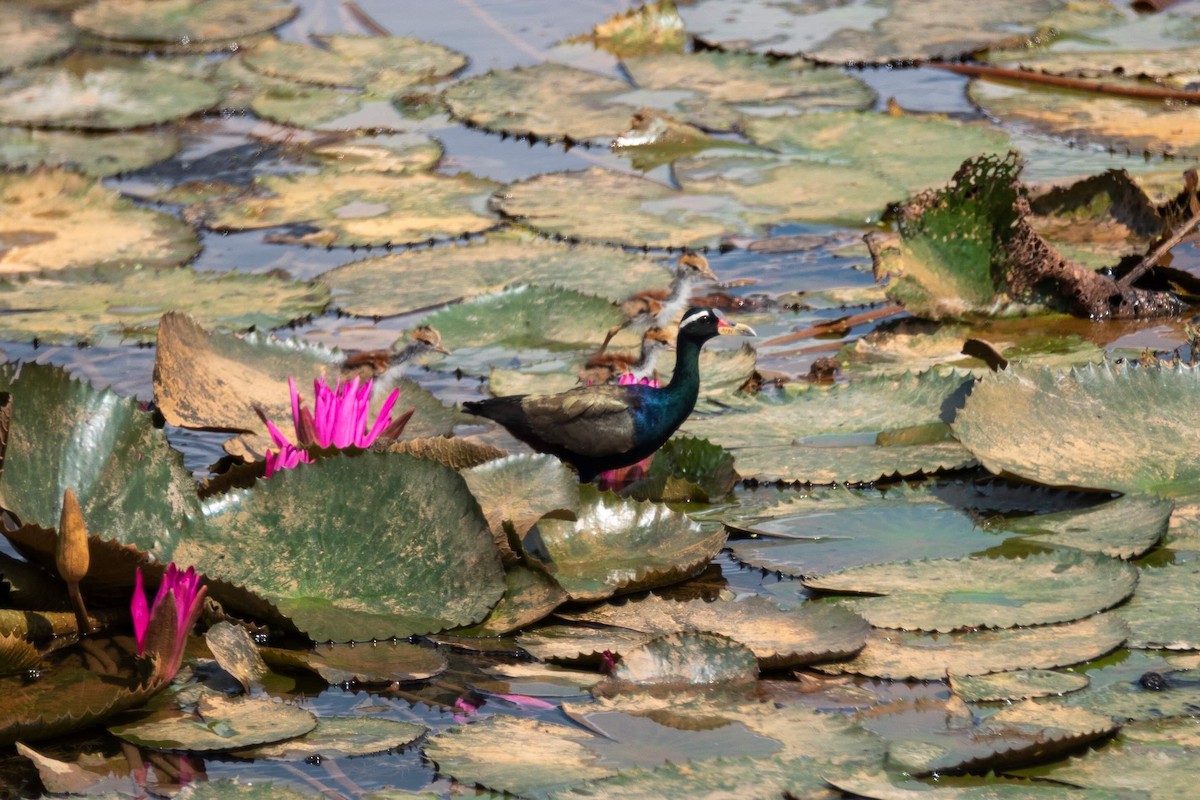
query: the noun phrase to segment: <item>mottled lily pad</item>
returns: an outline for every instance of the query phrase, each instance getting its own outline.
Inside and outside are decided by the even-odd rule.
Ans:
[[[325,273],[318,278],[335,292],[337,307],[348,313],[365,316],[386,316],[397,315],[494,292],[511,285],[525,283],[556,286],[617,301],[643,290],[665,287],[669,275],[662,265],[644,255],[601,247],[582,245],[573,247],[533,237],[505,233],[492,235],[466,245],[409,251],[350,263]]]
[[[1129,643],[1130,647],[1200,650],[1200,602],[1195,591],[1197,577],[1200,573],[1200,562],[1190,561],[1185,563],[1142,568],[1137,591],[1131,601],[1116,612],[1128,623],[1130,630]]]
[[[42,165],[67,167],[92,177],[107,177],[149,166],[172,156],[180,149],[178,135],[167,131],[137,132],[97,133],[5,127],[0,130],[0,165],[32,169]]]
[[[320,312],[328,302],[328,291],[319,284],[297,282],[269,274],[201,273],[188,268],[166,270],[122,270],[106,275],[71,274],[62,279],[34,277],[0,285],[0,336],[10,339],[36,338],[44,342],[65,343],[101,339],[145,342],[154,341],[161,315],[173,309],[193,316],[198,323],[214,329],[237,330],[274,327]]]
[[[225,90],[223,105],[230,107],[248,107],[259,117],[287,126],[325,131],[423,132],[445,127],[448,117],[431,108],[410,107],[367,92],[311,85],[267,77],[240,65],[240,59],[231,59],[217,71]]]
[[[222,620],[205,632],[205,642],[219,665],[242,685],[243,691],[248,692],[252,689],[261,689],[268,669],[249,633],[243,628]]]
[[[680,52],[684,51],[686,38],[682,20],[679,16],[672,0],[654,0],[627,10],[619,12],[594,27],[591,33],[575,37],[571,41],[584,41],[619,57],[665,52]]]
[[[443,148],[437,140],[420,133],[407,133],[354,137],[301,149],[303,153],[320,162],[334,166],[339,170],[353,172],[380,172],[396,174],[429,170],[436,166],[443,156]]]
[[[0,82],[0,123],[28,125],[38,127],[116,130],[163,123],[217,106],[219,92],[211,82],[200,77],[191,77],[158,61],[106,57],[95,61],[76,60],[67,64],[22,70]]]
[[[231,40],[270,30],[292,18],[300,9],[285,0],[167,0],[102,0],[73,12],[72,21],[80,28],[110,39],[170,43],[212,40]]]
[[[1128,495],[1082,511],[1066,511],[1014,519],[1004,524],[1005,528],[1021,535],[1030,540],[1057,546],[1066,546],[1088,551],[1099,552],[1116,558],[1131,559],[1143,555],[1162,539],[1166,533],[1174,505],[1172,501],[1145,495]]]
[[[531,655],[542,660],[566,664],[599,664],[603,653],[614,655],[632,650],[653,638],[653,634],[638,632],[620,628],[591,628],[558,625],[539,628],[518,635],[517,644]]]
[[[624,654],[610,676],[615,686],[622,684],[657,687],[753,682],[758,677],[758,660],[748,648],[728,637],[712,633],[682,632],[659,636]]]
[[[943,407],[965,386],[963,376],[927,373],[870,379],[854,384],[822,388],[785,389],[778,398],[761,398],[729,414],[690,420],[684,427],[686,433],[704,437],[732,452],[740,475],[766,480],[807,481],[815,483],[842,481],[871,481],[885,475],[961,467],[971,462],[971,455],[950,438],[943,417]]]
[[[0,73],[46,61],[68,50],[74,43],[74,32],[68,24],[55,18],[15,4],[8,4],[0,8],[0,40],[5,42],[4,52],[0,54]]]
[[[174,216],[142,208],[92,180],[62,169],[43,168],[30,173],[9,172],[0,175],[0,197],[5,209],[0,228],[0,275],[10,276],[60,270],[122,266],[165,267],[178,265],[192,259],[200,248],[194,231]]]
[[[315,38],[316,46],[294,42],[271,41],[251,50],[242,57],[249,67],[265,75],[310,84],[368,89],[379,95],[391,94],[422,81],[451,75],[467,64],[466,56],[437,44],[401,36],[367,36],[333,35]]]
[[[554,579],[542,571],[517,565],[508,568],[506,572],[506,592],[483,622],[471,628],[455,631],[458,636],[505,636],[526,627],[545,618],[570,598]]]
[[[899,62],[917,60],[957,58],[1032,35],[1047,18],[1068,4],[1059,0],[1019,0],[1001,5],[973,4],[966,8],[950,0],[927,0],[923,2],[835,3],[807,0],[783,4],[766,0],[705,0],[679,9],[689,32],[701,40],[724,49],[745,50],[783,55],[799,55],[834,64]]]
[[[689,630],[719,633],[748,646],[765,668],[775,668],[849,657],[860,650],[866,640],[869,627],[857,615],[836,606],[824,604],[807,604],[798,609],[785,611],[763,597],[747,597],[737,601],[719,601],[710,603],[700,600],[681,602],[663,599],[652,595],[643,600],[619,604],[610,604],[579,612],[566,612],[559,615],[577,621],[602,624],[653,634],[664,634]]]
[[[214,694],[205,694],[199,701],[194,714],[174,710],[155,715],[147,719],[110,727],[109,731],[120,738],[142,747],[161,750],[184,750],[192,752],[215,752],[232,750],[297,737],[312,731],[317,723],[316,716],[298,706],[265,699],[229,698]]]
[[[659,504],[622,500],[611,495],[585,493],[575,521],[545,518],[524,541],[524,551],[534,567],[545,570],[567,591],[572,600],[602,600],[615,594],[669,584],[690,576],[704,567],[725,543],[725,532],[692,522],[684,515]]]
[[[36,648],[22,637],[11,635],[0,635],[0,676],[16,675],[25,674],[41,666],[41,658]]]
[[[252,489],[224,494],[205,505],[205,518],[171,554],[176,562],[194,564],[197,570],[243,586],[269,600],[314,639],[335,641],[380,639],[435,631],[480,621],[503,594],[504,584],[499,555],[477,505],[459,474],[442,465],[401,454],[366,454],[360,456],[327,458],[275,476]]]
[[[321,716],[313,730],[299,738],[234,752],[240,758],[298,761],[316,757],[321,759],[366,756],[409,745],[426,732],[425,726],[410,722],[373,718]]]
[[[1007,628],[1077,620],[1116,605],[1131,595],[1138,580],[1136,567],[1103,555],[1059,552],[1016,559],[967,558],[869,565],[803,581],[808,588],[827,592],[880,595],[841,601],[865,617],[873,626],[909,630],[946,631],[967,628]]]
[[[10,366],[0,372],[0,388],[13,394],[13,408],[3,472],[3,505],[17,514],[22,521],[50,528],[58,526],[64,490],[75,491],[88,527],[112,539],[163,555],[184,526],[184,519],[199,511],[192,476],[184,469],[181,454],[170,447],[165,436],[134,398],[121,398],[110,389],[98,391],[86,382],[75,380],[58,367],[24,364],[18,373]]]
[[[1145,367],[1104,363],[1077,368],[1061,375],[1047,370],[1015,371],[1011,369],[985,377],[972,392],[953,424],[955,434],[989,470],[1006,472],[1051,485],[1063,485],[1171,495],[1194,493],[1200,485],[1200,473],[1194,455],[1195,432],[1189,422],[1200,410],[1200,370],[1183,366]]]
[[[1111,792],[1097,789],[1081,790],[1056,784],[1006,780],[991,775],[983,785],[975,778],[965,778],[963,784],[956,784],[952,777],[940,777],[923,782],[916,780],[895,780],[882,773],[872,775],[860,773],[850,777],[830,776],[828,784],[853,795],[874,800],[979,800],[1103,800],[1141,800],[1148,795]]]
[[[1051,669],[1089,661],[1111,652],[1125,641],[1129,631],[1124,622],[1112,614],[1103,614],[1072,623],[1023,629],[940,634],[899,633],[895,631],[877,630],[872,633],[863,651],[850,661],[816,666],[822,672],[855,674],[887,679],[941,680],[951,674],[961,676],[1022,669]]]
[[[563,510],[573,512],[579,502],[578,482],[573,473],[557,459],[544,454],[512,456],[487,463],[463,472],[463,477],[481,507],[500,550],[506,557],[513,556],[508,540],[509,530],[519,541],[548,512]]]
[[[201,208],[207,225],[217,230],[240,230],[289,225],[309,225],[317,230],[279,239],[327,246],[378,245],[415,243],[480,232],[495,225],[495,220],[483,212],[483,205],[497,184],[465,174],[450,176],[422,173],[398,175],[366,173],[346,174],[335,169],[316,173],[258,177],[253,192],[232,200],[217,199]]]
[[[1106,789],[1145,792],[1151,797],[1185,797],[1194,792],[1196,771],[1200,766],[1200,745],[1197,741],[1197,723],[1195,718],[1181,718],[1129,724],[1123,727],[1119,736],[1107,746],[1081,755],[1042,773],[1045,777],[1091,790]]]
[[[1089,685],[1088,676],[1079,673],[1042,670],[1018,670],[975,676],[950,676],[950,684],[955,694],[967,702],[985,702],[1012,701],[1039,697],[1058,696],[1083,689]]]
[[[367,642],[350,645],[320,645],[312,650],[303,652],[270,648],[263,649],[263,657],[273,665],[304,669],[315,672],[331,684],[357,684],[374,685],[427,680],[445,671],[447,667],[446,659],[436,649],[395,641],[389,642]]]

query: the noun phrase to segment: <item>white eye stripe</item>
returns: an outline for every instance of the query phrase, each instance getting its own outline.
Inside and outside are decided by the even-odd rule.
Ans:
[[[694,322],[712,317],[710,312],[701,312],[685,318],[680,323],[679,328],[681,329]]]

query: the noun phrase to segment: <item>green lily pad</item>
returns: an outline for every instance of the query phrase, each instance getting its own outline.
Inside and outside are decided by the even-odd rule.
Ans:
[[[1051,669],[1089,661],[1111,652],[1125,641],[1129,631],[1123,621],[1112,614],[1102,614],[1073,623],[1012,630],[995,630],[949,634],[908,633],[885,630],[873,631],[863,651],[850,661],[816,666],[820,671],[837,674],[848,673],[886,679],[942,680],[950,674],[958,676],[1025,669]]]
[[[322,645],[306,653],[307,664],[331,684],[341,684],[351,682],[363,684],[386,684],[427,680],[445,671],[447,664],[445,657],[436,649],[400,642],[372,642],[353,645]]]
[[[878,714],[866,713],[861,724],[889,740],[888,763],[910,775],[923,776],[948,772],[978,771],[1022,765],[1031,757],[1047,758],[1111,734],[1118,727],[1110,718],[1084,710],[1027,701],[1008,706],[976,722],[960,699],[953,698],[948,702],[901,704],[899,708],[886,706]]]
[[[18,5],[7,5],[0,9],[0,39],[7,45],[0,57],[0,74],[49,60],[69,49],[74,45],[74,32],[68,24],[55,18]]]
[[[808,386],[795,390],[788,386],[777,398],[760,397],[740,410],[717,416],[689,420],[684,426],[685,433],[703,437],[733,453],[739,474],[764,480],[807,481],[817,483],[844,481],[872,481],[882,476],[961,467],[971,463],[970,454],[950,438],[943,421],[943,405],[965,386],[963,376],[928,373],[869,379],[853,384],[821,388]]]
[[[181,750],[191,752],[215,752],[235,750],[255,745],[302,736],[316,728],[317,718],[308,711],[297,706],[271,700],[223,697],[215,694],[206,694],[200,698],[194,714],[173,710],[154,715],[147,719],[110,727],[109,732],[137,746],[160,750]]]
[[[595,141],[613,139],[628,127],[637,105],[622,101],[618,96],[632,89],[624,81],[549,62],[530,66],[490,72],[461,81],[442,92],[442,97],[455,117],[476,127],[520,136],[531,135],[551,141],[566,139],[578,141]]]
[[[1088,670],[1091,687],[1066,697],[1066,704],[1104,714],[1121,723],[1159,719],[1166,717],[1194,717],[1200,705],[1200,673],[1193,669],[1179,669],[1170,662],[1176,660],[1175,656],[1164,657],[1155,651],[1136,651],[1130,651],[1126,658],[1110,663],[1106,658],[1100,668]],[[1193,657],[1194,653],[1186,653],[1183,658]]]
[[[425,132],[445,127],[449,118],[437,108],[413,106],[393,101],[390,95],[382,97],[369,92],[318,86],[267,77],[241,65],[240,59],[230,59],[217,72],[224,88],[224,106],[235,108],[247,107],[260,117],[286,126],[324,131],[362,131],[409,133]]]
[[[1185,563],[1142,568],[1137,591],[1132,599],[1117,612],[1128,623],[1130,630],[1129,647],[1200,650],[1200,604],[1194,590],[1200,569],[1200,562],[1190,561]]]
[[[141,208],[102,185],[83,176],[60,169],[46,168],[29,173],[11,172],[0,174],[0,198],[6,210],[0,223],[0,274],[6,277],[59,270],[138,265],[145,267],[174,267],[193,258],[199,250],[196,234],[188,225],[170,215]]]
[[[63,493],[67,488],[76,492],[87,527],[115,540],[161,555],[170,549],[186,518],[198,513],[194,481],[184,467],[181,454],[170,447],[165,436],[134,398],[121,398],[110,389],[96,390],[87,382],[75,380],[60,368],[26,363],[18,372],[7,366],[0,374],[0,388],[13,394],[13,409],[3,473],[3,504],[25,522],[52,529],[59,524]]]
[[[43,165],[68,167],[91,177],[107,177],[149,166],[173,156],[180,148],[178,135],[168,131],[138,132],[97,133],[4,127],[0,131],[0,165],[30,169]]]
[[[791,115],[811,111],[868,109],[874,102],[874,93],[857,78],[835,69],[815,69],[809,63],[799,60],[775,62],[760,56],[714,51],[649,55],[623,59],[622,64],[639,89],[627,98],[641,106],[659,109],[707,130],[734,130],[747,118],[769,115]]]
[[[328,302],[328,291],[319,284],[294,281],[270,274],[211,273],[184,268],[159,270],[125,269],[104,275],[71,274],[64,277],[30,277],[0,284],[0,336],[10,339],[36,338],[50,343],[73,343],[84,340],[154,341],[162,314],[172,310],[192,315],[199,325],[228,330],[275,327],[320,312]]]
[[[513,555],[507,538],[509,529],[519,541],[548,512],[565,510],[573,512],[580,502],[577,478],[561,461],[545,454],[509,456],[463,471],[463,478],[480,505],[499,548],[507,556]]]
[[[41,657],[36,648],[22,637],[11,635],[0,635],[0,676],[17,675],[27,674],[31,670],[37,670],[41,665]]]
[[[557,663],[576,665],[598,665],[604,652],[614,655],[633,650],[653,638],[654,634],[638,632],[620,628],[590,628],[557,625],[539,628],[520,634],[517,638],[517,645],[536,658]]]
[[[682,21],[675,8],[673,0],[654,0],[627,10],[618,12],[594,27],[590,33],[571,38],[570,42],[587,42],[596,47],[619,57],[665,52],[683,52],[686,38]]]
[[[942,6],[937,0],[922,2],[841,3],[829,4],[815,0],[781,4],[765,0],[705,0],[679,9],[688,31],[701,40],[723,49],[746,50],[782,55],[800,55],[833,64],[898,62],[958,58],[1031,35],[1067,4],[1058,0],[1021,0],[1001,5]]]
[[[553,578],[541,571],[518,565],[509,568],[506,572],[506,592],[484,621],[476,626],[454,632],[461,636],[505,636],[539,621],[548,616],[569,597]]]
[[[496,225],[495,220],[484,212],[484,204],[497,184],[465,174],[451,176],[423,173],[398,175],[371,173],[344,173],[336,169],[316,173],[266,176],[257,178],[253,192],[231,200],[219,198],[201,207],[207,226],[219,230],[240,230],[303,224],[317,228],[314,232],[285,237],[277,240],[332,246],[407,244],[480,232]]]
[[[1107,556],[1072,552],[1057,552],[1018,559],[996,558],[975,558],[904,562],[857,567],[831,575],[804,580],[807,588],[829,592],[882,595],[842,600],[845,605],[864,616],[873,626],[907,630],[948,631],[967,628],[1007,628],[1077,620],[1114,606],[1131,595],[1138,580],[1136,567]]]
[[[621,491],[624,496],[661,502],[714,502],[728,495],[732,490],[737,480],[733,457],[728,452],[706,440],[689,437],[674,437],[656,451],[645,478],[636,482]]]
[[[969,85],[969,96],[988,114],[1007,124],[1018,125],[1073,142],[1098,145],[1132,154],[1153,153],[1193,159],[1200,157],[1200,115],[1193,106],[1175,102],[1123,97],[1042,87],[1029,87],[976,79]],[[1120,79],[1122,83],[1131,84],[1130,79]],[[1104,82],[1118,82],[1110,78]]]
[[[860,773],[849,777],[835,776],[828,779],[829,784],[852,795],[875,800],[1000,800],[1057,800],[1064,797],[1070,800],[1139,800],[1144,796],[1098,790],[1078,790],[1063,785],[1007,780],[989,775],[985,783],[980,784],[976,778],[966,778],[964,785],[956,785],[953,778],[940,776],[927,782],[915,780],[896,780],[883,773],[873,774]]]
[[[270,30],[294,17],[299,9],[285,0],[205,0],[199,3],[192,0],[102,0],[73,12],[72,21],[80,28],[110,39],[172,43],[213,39],[230,40]]]
[[[240,758],[298,761],[317,756],[321,759],[366,756],[409,745],[428,731],[425,726],[414,723],[394,720],[357,717],[326,717],[318,718],[316,727],[310,732],[297,739],[237,751],[233,754]]]
[[[500,559],[482,514],[459,474],[442,465],[403,454],[364,454],[358,457],[327,458],[275,476],[249,491],[230,492],[206,503],[204,524],[196,525],[171,555],[177,562],[194,564],[198,571],[239,584],[271,601],[303,631],[318,641],[370,640],[425,633],[477,622],[485,616],[505,590]]]
[[[248,51],[243,58],[248,67],[265,75],[310,84],[368,89],[382,95],[395,92],[429,79],[449,76],[466,65],[468,59],[461,54],[435,43],[399,36],[356,36],[340,34],[313,38],[317,46],[292,42],[272,41]]]
[[[1171,495],[1194,493],[1200,484],[1200,472],[1194,458],[1194,431],[1188,422],[1200,409],[1200,370],[1179,365],[1147,368],[1106,363],[1081,367],[1059,375],[1048,370],[1015,371],[1011,369],[985,377],[974,389],[952,425],[956,436],[989,470],[1006,472],[1051,485],[1063,485]]]
[[[950,684],[955,694],[967,702],[1009,702],[1032,698],[1058,696],[1083,689],[1089,685],[1089,678],[1084,674],[1043,670],[1018,670],[975,676],[950,676]]]
[[[117,130],[163,123],[215,107],[220,99],[216,86],[201,77],[191,77],[161,62],[111,56],[90,61],[78,57],[62,65],[26,69],[0,81],[0,124],[56,128],[79,128],[91,130]]]
[[[798,609],[784,611],[765,598],[751,596],[735,601],[708,602],[697,600],[682,602],[667,600],[652,595],[643,600],[603,605],[584,611],[559,613],[562,617],[581,622],[596,623],[653,634],[666,634],[691,630],[721,634],[747,646],[759,659],[763,668],[777,668],[850,657],[862,648],[868,634],[868,625],[855,614],[837,606],[826,604],[806,604]]]
[[[462,246],[408,251],[346,264],[321,275],[319,280],[335,291],[337,308],[348,313],[363,316],[388,316],[402,314],[498,291],[511,285],[525,283],[556,286],[617,301],[644,290],[664,288],[669,274],[657,261],[644,255],[593,246],[571,246],[521,234],[499,233]]]
[[[1128,495],[1084,511],[1067,511],[1014,519],[1005,523],[1006,529],[1019,534],[1032,541],[1102,553],[1116,558],[1131,559],[1143,555],[1160,541],[1167,531],[1174,505],[1172,501],[1146,495]]]
[[[758,675],[758,660],[748,648],[728,637],[717,634],[696,632],[682,632],[659,636],[623,654],[610,676],[615,686],[624,684],[657,687],[754,682]]]
[[[525,554],[535,568],[543,569],[557,581],[573,600],[601,600],[620,592],[629,592],[673,583],[695,574],[716,555],[725,542],[725,531],[698,524],[662,505],[623,500],[607,494],[585,492],[575,521],[544,518],[524,541]]]

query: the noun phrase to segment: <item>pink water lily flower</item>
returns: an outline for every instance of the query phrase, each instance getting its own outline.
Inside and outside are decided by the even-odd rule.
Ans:
[[[384,401],[373,424],[367,427],[373,379],[363,383],[356,377],[347,382],[338,381],[335,387],[330,387],[322,376],[314,380],[314,403],[311,411],[304,405],[293,378],[289,377],[293,424],[297,442],[293,444],[259,409],[259,414],[266,425],[273,443],[278,450],[266,452],[266,478],[282,470],[295,468],[299,463],[309,463],[312,459],[305,449],[311,446],[324,448],[367,447],[380,438],[393,439],[400,435],[411,414],[411,410],[395,420],[389,415],[399,396],[399,389],[394,389]]]
[[[207,589],[201,585],[201,578],[192,567],[182,572],[172,562],[167,569],[152,603],[147,603],[141,570],[137,570],[131,605],[131,611],[138,656],[145,655],[149,646],[150,653],[161,656],[159,671],[168,681],[178,671],[188,636],[201,612]],[[164,610],[169,605],[173,606],[174,617]],[[171,604],[165,603],[169,595],[172,600]]]
[[[647,475],[653,458],[652,454],[644,459],[632,465],[602,472],[598,477],[598,487],[603,490],[619,489]],[[638,384],[658,388],[660,383],[655,378],[644,377],[639,380],[633,373],[624,373],[619,376],[618,385],[633,385]]]

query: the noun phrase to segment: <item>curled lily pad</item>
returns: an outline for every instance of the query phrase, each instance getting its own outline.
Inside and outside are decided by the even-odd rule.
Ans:
[[[0,39],[7,45],[0,57],[0,73],[46,61],[68,50],[74,43],[74,33],[69,25],[52,17],[18,5],[6,5],[0,9]]]
[[[367,316],[391,316],[453,302],[523,283],[556,286],[617,301],[644,290],[664,287],[669,276],[663,267],[645,255],[592,246],[572,246],[532,237],[506,233],[489,235],[479,241],[455,247],[414,250],[345,264],[320,276],[319,280],[335,291],[337,308],[352,314]]]
[[[111,727],[110,732],[122,739],[142,747],[161,750],[184,750],[192,752],[214,752],[234,750],[259,744],[297,737],[314,730],[317,718],[308,711],[297,706],[272,700],[239,698],[233,699],[206,693],[199,701],[193,714],[173,710],[154,715],[147,719]]]
[[[36,648],[22,637],[13,635],[0,635],[0,676],[27,674],[31,670],[35,670],[41,666],[41,658]]]
[[[6,210],[0,222],[0,272],[4,277],[57,270],[124,266],[163,267],[179,265],[193,258],[200,248],[194,230],[173,216],[139,207],[95,181],[62,169],[42,168],[30,173],[11,172],[0,174],[0,196]]]
[[[51,528],[58,525],[64,491],[71,488],[77,496],[88,527],[114,539],[160,554],[167,552],[187,518],[199,510],[192,476],[184,469],[181,455],[170,447],[163,433],[133,398],[121,398],[109,389],[98,391],[86,382],[75,380],[58,367],[24,364],[17,373],[11,366],[0,372],[0,388],[12,393],[14,400],[3,473],[4,505],[24,522]]]
[[[925,782],[916,780],[897,780],[882,773],[829,777],[828,784],[853,795],[876,800],[928,800],[933,797],[939,800],[1058,800],[1063,797],[1078,800],[1133,800],[1143,795],[1101,790],[1078,790],[1055,784],[1007,780],[990,775],[982,786],[975,778],[965,778],[962,785],[956,785],[951,777],[929,779]]]
[[[706,440],[689,437],[673,437],[656,452],[645,477],[621,491],[623,495],[640,499],[650,499],[662,502],[713,502],[729,494],[737,480],[733,458],[728,452]]]
[[[165,270],[127,269],[104,275],[68,274],[62,277],[33,277],[0,286],[0,336],[11,339],[36,338],[44,342],[69,343],[91,340],[154,341],[161,315],[173,309],[193,316],[199,323],[212,328],[239,330],[274,327],[320,312],[328,302],[328,291],[318,284],[293,281],[268,274],[211,273],[184,268]]]
[[[950,676],[950,685],[957,696],[968,702],[985,702],[1010,701],[1049,696],[1059,696],[1085,688],[1089,683],[1088,676],[1079,673],[1042,670],[1019,670],[974,676]]]
[[[1131,595],[1137,582],[1137,570],[1134,566],[1106,556],[1080,553],[1053,553],[1017,559],[968,558],[870,565],[804,581],[807,588],[833,592],[879,595],[842,601],[876,627],[936,631],[986,627],[1005,628],[1077,620],[1116,605]]]
[[[1161,540],[1167,531],[1174,505],[1173,501],[1146,495],[1127,495],[1084,511],[1066,511],[1013,519],[1005,524],[1006,528],[1031,540],[1057,546],[1067,546],[1087,551],[1100,552],[1113,557],[1129,559],[1143,555]]]
[[[71,19],[78,27],[110,39],[173,43],[214,39],[231,40],[269,30],[287,21],[298,12],[298,8],[285,0],[168,0],[102,0],[75,11]]]
[[[358,641],[431,632],[477,622],[485,616],[505,590],[500,559],[482,514],[459,474],[442,465],[403,454],[365,454],[361,456],[328,458],[274,476],[249,491],[232,492],[208,502],[204,519],[170,555],[176,561],[195,565],[197,570],[239,584],[271,601],[315,640]]]
[[[1194,457],[1194,429],[1187,423],[1197,411],[1200,370],[1180,365],[1140,367],[1107,363],[1082,367],[1060,375],[1047,370],[1015,371],[1011,369],[985,377],[973,390],[953,424],[955,434],[987,467],[1051,485],[1064,485],[1172,495],[1194,492],[1200,481]]]
[[[758,661],[748,648],[728,637],[716,634],[697,632],[682,632],[659,636],[624,654],[610,677],[615,687],[624,684],[658,687],[753,682],[758,677]]]
[[[633,631],[616,627],[600,629],[558,625],[540,628],[520,634],[517,639],[517,645],[538,659],[567,664],[599,664],[604,653],[614,655],[634,649],[653,638],[653,634]]]
[[[1043,774],[1051,779],[1091,790],[1105,789],[1146,792],[1150,797],[1186,797],[1194,790],[1195,771],[1200,765],[1200,747],[1195,738],[1195,720],[1190,718],[1176,718],[1129,724],[1123,727],[1119,737],[1105,747],[1088,752],[1050,769]]]
[[[1128,623],[1130,630],[1129,644],[1133,647],[1177,649],[1200,649],[1200,626],[1196,612],[1200,609],[1194,589],[1200,570],[1200,564],[1190,561],[1182,564],[1172,564],[1160,567],[1146,567],[1141,570],[1137,591],[1132,599],[1117,612]]]
[[[563,617],[579,621],[604,624],[651,634],[664,634],[689,630],[719,633],[748,646],[765,668],[775,668],[849,657],[861,649],[868,635],[868,625],[855,614],[839,607],[825,604],[807,604],[798,609],[784,611],[764,597],[749,597],[736,601],[718,601],[710,603],[700,600],[681,602],[662,599],[653,595],[643,600],[600,606],[586,611],[561,613]]]
[[[178,70],[155,61],[107,57],[93,62],[78,60],[65,65],[42,67],[24,70],[0,82],[0,123],[41,127],[116,130],[163,123],[216,106],[219,99],[217,89],[207,80],[181,74]]]
[[[661,52],[680,52],[684,50],[686,36],[683,29],[683,23],[676,10],[672,0],[655,0],[627,10],[619,12],[595,26],[590,34],[576,37],[570,41],[587,41],[597,47],[620,57]]]
[[[466,56],[437,44],[401,36],[356,36],[341,34],[314,38],[316,46],[294,42],[271,41],[246,53],[242,58],[250,68],[265,75],[303,83],[369,89],[378,94],[392,94],[404,88],[432,78],[449,76],[467,64]]]
[[[1001,6],[973,5],[967,9],[935,0],[915,3],[891,2],[870,4],[840,3],[831,6],[818,0],[781,4],[765,0],[704,0],[694,5],[684,5],[680,11],[688,30],[700,39],[724,49],[737,49],[783,55],[802,55],[833,64],[876,63],[962,57],[1017,38],[1032,35],[1044,21],[1066,4],[1052,0],[1021,0]]]
[[[211,627],[205,634],[205,641],[221,668],[234,677],[242,686],[244,691],[248,692],[253,688],[261,688],[268,669],[254,642],[244,628],[222,621]]]
[[[601,600],[614,594],[669,584],[690,576],[707,564],[725,542],[725,532],[698,524],[662,505],[623,500],[606,494],[585,495],[575,521],[544,518],[524,542],[524,550],[532,565],[549,573],[574,600]]]
[[[420,133],[403,134],[384,134],[351,138],[301,149],[301,152],[320,162],[335,166],[342,171],[361,172],[403,173],[429,170],[436,166],[444,154],[442,147],[435,139]]]
[[[926,372],[918,376],[906,374],[892,378],[878,378],[827,389],[807,387],[797,391],[785,390],[779,398],[760,398],[736,412],[688,421],[685,432],[706,438],[732,452],[740,475],[768,480],[807,481],[818,483],[841,481],[871,481],[885,475],[961,467],[971,462],[970,455],[951,439],[943,422],[943,407],[965,384],[963,377]],[[919,434],[915,440],[899,434]]]
[[[265,647],[262,652],[265,660],[276,666],[304,669],[315,672],[331,684],[344,684],[353,683],[371,685],[427,680],[445,671],[448,662],[436,649],[401,642],[384,641],[342,645],[325,644],[304,652]]]
[[[816,666],[822,672],[855,674],[887,679],[941,680],[949,675],[973,675],[1020,669],[1049,669],[1089,661],[1111,652],[1125,641],[1129,631],[1124,622],[1112,614],[1102,614],[1072,623],[1024,629],[971,632],[952,634],[922,634],[877,630],[872,633],[863,651],[850,661]]]
[[[509,543],[509,530],[519,542],[546,513],[563,510],[573,511],[579,504],[578,482],[574,474],[559,460],[544,454],[512,456],[487,463],[462,472],[472,493],[479,502],[499,549],[507,557],[515,557]]]
[[[482,212],[487,196],[496,188],[494,183],[465,174],[450,176],[421,173],[398,175],[366,173],[346,174],[336,169],[316,173],[260,177],[252,194],[231,200],[217,199],[202,208],[206,224],[217,230],[241,230],[287,225],[311,225],[317,231],[290,237],[288,241],[341,246],[403,244],[480,232],[495,225],[495,220]]]
[[[299,738],[238,751],[233,755],[242,758],[295,761],[317,757],[321,759],[366,756],[409,745],[426,732],[425,726],[405,721],[356,717],[323,717],[318,718],[316,728]]]
[[[0,165],[30,169],[43,165],[69,167],[92,177],[107,177],[142,168],[169,158],[179,150],[180,142],[177,135],[166,131],[98,133],[6,127],[0,130]]]

